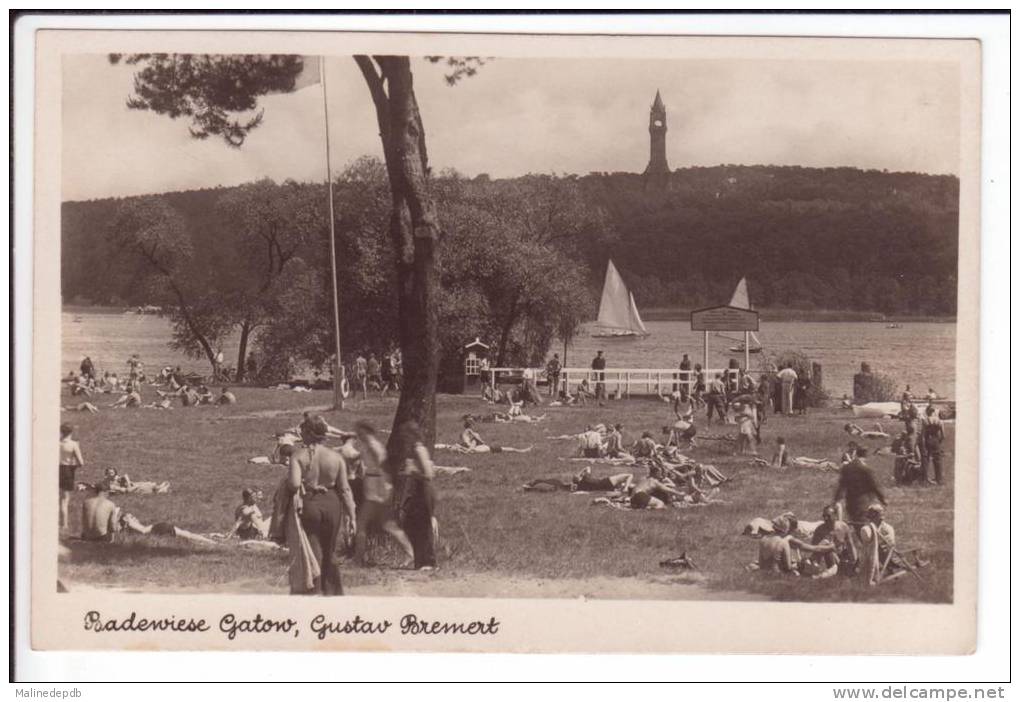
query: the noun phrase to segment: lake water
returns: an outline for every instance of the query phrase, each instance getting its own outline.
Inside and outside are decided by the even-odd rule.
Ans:
[[[916,394],[922,394],[932,386],[941,397],[955,397],[955,367],[956,325],[952,323],[903,322],[901,329],[886,329],[883,323],[853,322],[763,322],[758,335],[767,353],[798,350],[823,366],[825,388],[836,397],[852,391],[852,377],[862,361],[870,363],[873,371],[893,376],[901,387],[909,383]],[[189,359],[167,347],[171,328],[166,320],[149,315],[84,312],[62,314],[62,366],[64,375],[77,368],[83,355],[90,355],[100,372],[107,370],[126,374],[126,359],[137,352],[150,371],[168,365],[209,373],[206,361]],[[691,331],[687,321],[655,321],[645,323],[651,336],[633,340],[596,339],[585,333],[579,335],[567,352],[568,366],[588,366],[597,349],[604,349],[608,367],[653,368],[672,368],[686,351],[694,362],[702,362],[703,333]],[[734,355],[742,362],[743,354],[730,354],[727,349],[737,343],[743,334],[729,334],[727,339],[709,333],[709,367],[721,367]],[[228,365],[235,364],[237,339],[230,339],[223,345]],[[563,355],[562,344],[552,349]],[[759,363],[752,354],[752,368]]]

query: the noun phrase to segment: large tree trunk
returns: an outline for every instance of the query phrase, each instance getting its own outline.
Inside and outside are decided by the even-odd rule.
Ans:
[[[389,229],[395,254],[400,341],[403,360],[404,380],[389,442],[392,449],[398,436],[397,427],[411,419],[420,425],[426,443],[430,448],[435,442],[435,398],[439,361],[436,252],[439,236],[435,206],[430,194],[424,129],[414,93],[409,58],[397,56],[355,56],[356,61],[366,80],[375,105],[388,174],[392,201]]]
[[[245,319],[242,324],[238,350],[238,358],[235,373],[235,382],[241,382],[245,380],[247,352],[247,347],[252,325],[250,319]]]

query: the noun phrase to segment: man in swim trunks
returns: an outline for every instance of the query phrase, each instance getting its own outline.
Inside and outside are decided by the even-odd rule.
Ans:
[[[109,499],[109,484],[104,480],[93,486],[93,494],[84,500],[82,507],[82,525],[81,538],[86,540],[103,541],[110,542],[114,540],[116,533],[120,531],[120,509]]]
[[[587,458],[599,458],[602,454],[602,435],[591,427],[591,425],[587,425],[584,432],[580,434],[578,438],[580,456]]]

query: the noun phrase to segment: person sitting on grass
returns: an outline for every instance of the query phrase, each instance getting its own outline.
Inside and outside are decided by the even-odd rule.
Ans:
[[[590,425],[586,425],[585,430],[578,437],[578,448],[580,456],[586,458],[598,458],[602,456],[603,439],[601,433],[597,431]]]
[[[173,410],[173,403],[170,397],[163,397],[158,401],[154,401],[142,407],[145,408],[159,410]]]
[[[635,443],[632,448],[632,453],[636,459],[651,459],[655,457],[656,453],[657,445],[653,437],[651,432],[644,431],[639,439]]]
[[[82,506],[82,519],[81,536],[82,540],[112,542],[121,527],[120,510],[109,497],[109,484],[104,480],[92,485],[92,495],[84,500]]]
[[[595,395],[592,389],[588,378],[583,378],[576,389],[576,403],[582,406],[595,399]]]
[[[142,399],[140,394],[136,389],[132,389],[122,396],[116,401],[109,406],[112,408],[136,408],[142,406]]]
[[[225,405],[231,405],[236,404],[237,400],[235,395],[229,387],[221,387],[221,393],[216,400],[215,404],[220,406]]]
[[[822,512],[822,524],[815,528],[811,538],[811,545],[815,548],[808,557],[808,563],[801,569],[803,574],[810,575],[815,579],[826,579],[837,574],[852,575],[856,570],[858,558],[856,545],[849,525],[838,519],[838,509],[833,505],[827,505]]]
[[[684,494],[653,477],[649,476],[642,479],[630,487],[630,504],[633,509],[661,509],[675,500],[684,501]]]
[[[71,387],[71,396],[82,396],[91,397],[94,389],[94,381],[84,375],[78,375]]]
[[[846,449],[841,456],[840,461],[840,465],[846,465],[856,459],[859,447],[857,443],[851,440],[847,445]]]
[[[181,403],[183,407],[197,407],[200,403],[200,396],[192,386],[184,386],[180,395]]]
[[[201,405],[213,404],[213,394],[205,384],[200,384],[197,389],[196,393],[198,400],[196,404]]]
[[[235,509],[235,523],[228,536],[236,536],[242,540],[263,540],[268,537],[269,521],[264,519],[258,504],[258,500],[262,493],[256,489],[246,488],[242,490],[242,504]]]
[[[522,486],[525,491],[547,492],[560,491],[601,492],[626,491],[633,482],[633,475],[629,473],[621,473],[598,479],[593,478],[591,465],[583,468],[568,481],[553,477],[533,479]]]
[[[623,437],[622,433],[623,425],[618,422],[608,434],[604,446],[604,453],[609,458],[616,459],[633,460],[633,456],[623,449]]]

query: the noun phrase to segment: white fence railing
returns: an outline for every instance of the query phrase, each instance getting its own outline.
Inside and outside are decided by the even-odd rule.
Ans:
[[[633,395],[666,395],[683,385],[692,393],[697,380],[695,371],[686,371],[673,368],[660,369],[620,368],[609,368],[599,371],[588,368],[562,368],[559,377],[559,388],[571,392],[586,378],[593,392],[597,383],[602,383],[607,395],[619,394],[626,397]],[[537,383],[548,384],[545,368],[501,368],[487,368],[488,382],[493,388],[504,383],[519,383],[524,378],[531,378]],[[735,382],[740,369],[730,368],[717,368],[703,370],[706,384],[718,375],[726,382]]]

